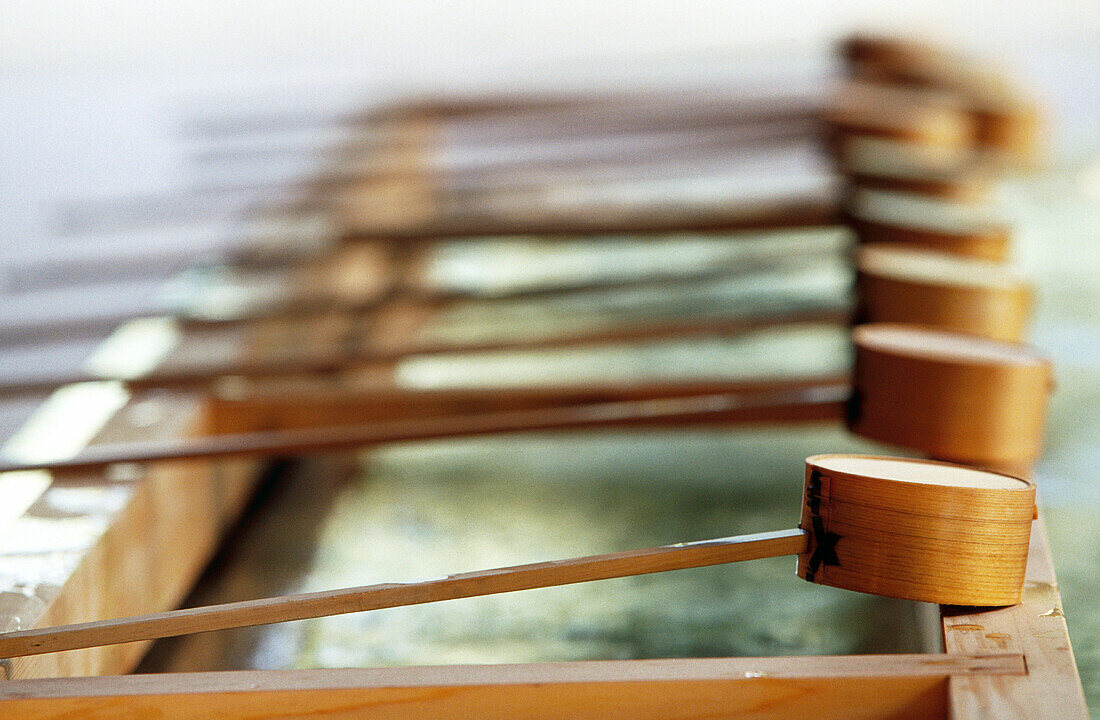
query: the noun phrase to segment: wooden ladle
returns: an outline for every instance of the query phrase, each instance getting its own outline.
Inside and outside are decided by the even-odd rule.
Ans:
[[[415,583],[390,583],[184,609],[160,613],[0,634],[0,657],[15,657],[333,615],[788,555],[798,555],[797,575],[814,583],[890,597],[955,605],[1001,606],[1017,603],[1021,595],[1036,498],[1032,482],[1000,474],[936,462],[856,455],[818,455],[807,458],[801,520],[798,528],[458,574]]]

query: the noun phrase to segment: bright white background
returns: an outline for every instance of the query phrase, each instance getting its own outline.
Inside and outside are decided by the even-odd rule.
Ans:
[[[354,2],[347,0],[244,2],[0,1],[0,263],[16,273],[24,257],[75,252],[74,241],[55,238],[58,201],[166,190],[196,182],[195,167],[180,142],[181,128],[190,119],[275,110],[327,114],[370,103],[405,88],[575,84],[622,76],[640,83],[664,67],[660,82],[721,74],[729,58],[768,52],[821,54],[828,43],[856,28],[930,35],[1014,64],[1030,86],[1041,88],[1055,126],[1054,155],[1078,164],[1088,162],[1100,147],[1095,118],[1100,116],[1100,1],[1086,0],[885,2],[881,0],[710,2],[548,2]]]

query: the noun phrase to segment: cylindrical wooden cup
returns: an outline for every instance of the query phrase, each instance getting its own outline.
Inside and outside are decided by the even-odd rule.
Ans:
[[[920,194],[897,192],[862,187],[853,189],[846,201],[845,217],[861,244],[900,243],[970,257],[998,261],[1007,259],[1011,233],[1007,225],[989,211],[985,203],[949,201]]]
[[[928,227],[919,227],[879,220],[870,220],[850,214],[846,219],[861,244],[902,243],[963,256],[998,261],[1007,259],[1011,238],[1010,230],[1007,225],[993,223],[987,226],[955,231]]]
[[[1035,506],[1035,487],[1031,482],[1001,474],[930,461],[855,455],[816,455],[806,460],[806,477],[800,526],[813,535],[808,550],[798,557],[798,576],[819,584],[890,597],[952,605],[1001,606],[1020,602]]]
[[[974,58],[962,57],[930,43],[900,38],[855,36],[842,43],[841,53],[847,62],[850,76],[861,80],[953,91],[971,107],[977,127],[977,140],[982,146],[999,152],[1001,156],[1027,166],[1033,166],[1041,155],[1042,116],[1038,104],[1008,80],[1005,70]]]
[[[924,325],[1003,341],[1020,342],[1025,337],[1031,314],[1033,292],[1025,280],[1003,264],[917,248],[886,244],[860,246],[856,255],[859,318],[866,322],[891,322]]]
[[[892,192],[912,193],[966,203],[988,203],[992,197],[993,173],[978,160],[979,156],[968,148],[956,149],[925,145],[888,138],[859,135],[848,135],[839,142],[836,165],[852,187]]]
[[[848,82],[840,91],[825,114],[827,146],[835,153],[840,150],[844,138],[851,135],[899,139],[932,147],[960,149],[973,147],[977,131],[973,117],[965,106],[953,95],[932,90],[901,87],[889,84],[869,82]]]
[[[873,440],[917,450],[935,459],[1024,473],[1036,461],[1041,449],[1048,395],[1053,385],[1050,363],[1027,346],[909,325],[874,323],[854,328],[855,366],[849,427],[854,433]]]

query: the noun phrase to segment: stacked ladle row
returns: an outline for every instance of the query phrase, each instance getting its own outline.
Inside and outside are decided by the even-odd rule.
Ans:
[[[979,223],[924,222],[905,227],[883,221],[882,201],[925,217],[927,199],[982,197],[974,172],[994,167],[988,149],[1020,146],[1012,114],[961,87],[918,88],[899,85],[944,83],[943,75],[919,63],[905,72],[905,48],[852,43],[853,72],[862,82],[848,89],[830,116],[830,142],[851,185],[842,209],[862,242],[888,237],[906,247],[861,246],[858,256],[861,317],[874,321],[854,329],[855,367],[852,377],[770,382],[719,382],[478,391],[395,391],[352,394],[339,386],[224,396],[214,404],[242,424],[246,431],[164,443],[94,447],[62,461],[9,463],[0,470],[86,470],[119,463],[214,457],[300,454],[411,440],[543,429],[843,419],[854,433],[942,460],[1025,473],[1039,454],[1050,377],[1049,365],[1031,349],[1017,344],[1031,296],[1025,285],[989,260],[1004,257],[1003,230]],[[1019,600],[1034,509],[1034,484],[995,472],[924,461],[825,454],[808,459],[801,523],[793,530],[464,574],[427,582],[354,588],[0,635],[0,658],[174,635],[786,554],[799,555],[798,574],[814,582],[895,597],[963,605],[1011,604]],[[471,231],[488,234],[524,229],[523,223],[469,215],[450,225],[444,216],[408,229],[389,214],[373,230],[360,193],[357,234],[407,241]],[[342,368],[330,358],[327,363],[234,373],[241,368],[218,368],[214,374],[290,375]],[[527,230],[580,232],[591,227],[548,216],[535,219]],[[638,218],[599,214],[598,230],[637,228]],[[204,380],[212,371],[164,378],[164,383]],[[752,224],[776,224],[776,216],[754,214]],[[340,416],[361,418],[358,424],[332,424]],[[133,384],[157,385],[152,373]],[[928,253],[928,246],[963,257]],[[372,199],[385,207],[386,193]],[[744,213],[729,224],[744,224]]]

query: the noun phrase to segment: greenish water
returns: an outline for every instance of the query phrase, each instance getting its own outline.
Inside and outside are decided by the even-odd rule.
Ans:
[[[321,482],[306,469],[275,487],[188,604],[198,604],[384,582],[406,582],[477,569],[794,527],[800,514],[804,458],[813,453],[868,449],[835,426],[807,428],[560,435],[516,435],[394,448],[366,456],[361,472],[343,482]],[[226,668],[320,667],[747,655],[829,654],[916,651],[915,606],[811,585],[795,577],[793,557],[752,562],[299,622],[159,643],[143,670]],[[838,373],[851,362],[846,329],[832,325],[810,325],[719,337],[593,349],[424,359],[401,368],[409,384],[439,386],[566,382],[677,377],[770,378]],[[767,291],[777,309],[786,310],[807,302],[800,266],[777,276],[796,278],[784,289]],[[812,291],[820,304],[843,301],[842,286],[832,281]],[[721,293],[698,303],[702,313],[729,306],[729,298]],[[521,315],[523,327],[543,330],[552,314]],[[481,319],[490,332],[516,321],[506,315]],[[744,283],[759,295],[769,283]]]
[[[802,428],[782,430],[505,437],[394,448],[367,457],[360,476],[322,489],[310,488],[305,476],[276,487],[263,514],[246,527],[230,556],[192,601],[228,600],[227,595],[308,591],[378,582],[409,581],[482,568],[792,527],[798,522],[804,456],[817,452],[867,450],[836,428]],[[223,633],[214,656],[218,667],[326,667],[667,657],[920,651],[913,629],[916,605],[811,585],[795,577],[793,557],[751,562],[336,617]],[[161,644],[143,669],[198,669],[213,660],[202,638]]]

